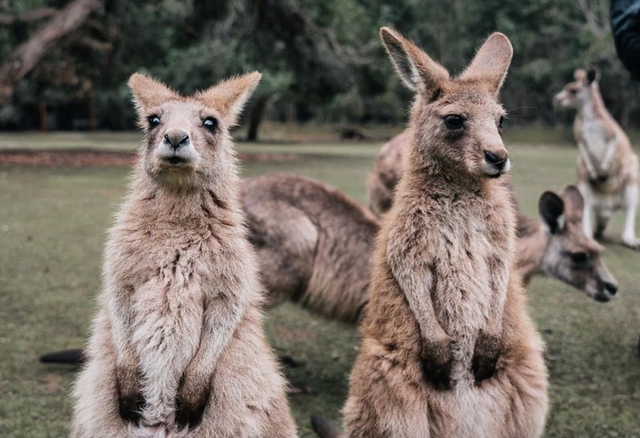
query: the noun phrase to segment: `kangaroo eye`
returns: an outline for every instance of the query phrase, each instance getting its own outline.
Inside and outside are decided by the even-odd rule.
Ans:
[[[588,253],[584,252],[574,252],[569,254],[570,257],[572,262],[577,265],[584,265],[588,263],[590,259],[590,255]]]
[[[465,119],[463,116],[459,115],[447,115],[444,119],[445,124],[448,129],[453,130],[458,130],[463,128],[464,126]]]
[[[578,92],[578,90],[576,89],[570,89],[568,90],[571,95],[576,95]]]
[[[153,128],[159,125],[160,123],[160,118],[156,115],[152,115],[147,117],[149,128]]]
[[[498,127],[501,131],[503,128],[504,117],[502,116],[499,118]]]
[[[208,117],[203,120],[203,126],[212,133],[216,131],[218,124],[217,120],[212,117]]]

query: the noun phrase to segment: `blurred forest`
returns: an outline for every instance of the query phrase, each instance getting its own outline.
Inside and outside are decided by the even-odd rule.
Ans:
[[[516,54],[501,98],[513,123],[550,125],[572,121],[571,114],[555,113],[550,98],[570,80],[575,67],[593,66],[601,70],[601,88],[611,113],[626,126],[640,124],[637,88],[616,57],[608,20],[608,0],[397,0],[390,2],[375,0],[144,0],[0,0],[0,130],[42,129],[59,130],[132,129],[134,116],[125,82],[131,73],[142,70],[188,94],[228,76],[258,69],[265,77],[248,110],[249,137],[257,138],[260,120],[354,124],[403,122],[411,95],[395,76],[378,39],[378,29],[384,25],[394,27],[420,44],[426,51],[452,71],[459,72],[480,42],[495,29],[509,35]],[[25,54],[45,38],[49,38],[31,66],[24,61]],[[63,32],[54,33],[63,24],[67,25]]]

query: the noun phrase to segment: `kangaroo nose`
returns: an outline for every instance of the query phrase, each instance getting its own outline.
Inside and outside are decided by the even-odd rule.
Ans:
[[[499,170],[502,170],[506,164],[508,159],[508,155],[500,155],[496,153],[488,151],[484,151],[486,162],[494,166]]]
[[[615,284],[607,282],[605,282],[605,285],[604,285],[607,292],[613,296],[615,296],[618,290],[618,286]]]
[[[188,142],[189,138],[188,134],[184,131],[180,130],[170,130],[165,133],[164,138],[165,142],[172,146],[176,150],[181,146],[186,144]]]

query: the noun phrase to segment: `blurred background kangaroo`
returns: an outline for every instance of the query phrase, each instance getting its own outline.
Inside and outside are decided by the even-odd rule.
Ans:
[[[577,163],[577,185],[585,200],[585,209],[583,217],[583,229],[587,236],[602,237],[612,215],[617,209],[625,210],[625,222],[621,237],[622,244],[633,249],[640,250],[640,241],[636,238],[635,223],[640,191],[640,174],[637,154],[633,152],[630,142],[625,132],[606,109],[599,88],[597,71],[579,69],[574,72],[574,81],[566,85],[552,100],[557,106],[577,109],[573,129],[579,152]],[[595,215],[595,231],[592,219]]]

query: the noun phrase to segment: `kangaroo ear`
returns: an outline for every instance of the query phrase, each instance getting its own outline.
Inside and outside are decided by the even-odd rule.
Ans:
[[[450,79],[449,74],[445,68],[433,60],[423,51],[410,41],[391,29],[384,27],[380,31],[380,36],[384,46],[399,76],[407,87],[412,90],[423,93],[430,100],[437,96],[444,83]]]
[[[577,82],[586,82],[587,73],[586,70],[582,69],[576,69],[574,72],[574,80]]]
[[[546,190],[541,196],[539,200],[539,213],[543,221],[549,230],[551,234],[555,234],[565,228],[564,203],[563,201],[559,196],[552,192]]]
[[[147,110],[157,106],[171,99],[179,99],[180,96],[162,83],[152,79],[142,74],[136,73],[129,78],[128,84],[133,93],[135,104],[140,115]]]
[[[586,76],[587,80],[587,83],[590,84],[593,82],[598,80],[599,78],[599,74],[597,70],[592,68],[593,69],[589,69]]]
[[[487,39],[478,50],[473,60],[460,77],[462,79],[475,79],[487,82],[491,92],[497,94],[501,87],[507,74],[513,55],[513,48],[508,38],[503,33],[495,32],[487,38]]]
[[[565,213],[568,219],[581,221],[584,209],[584,200],[579,190],[576,186],[572,185],[567,185],[564,189],[562,193],[562,198],[564,202],[565,206]]]
[[[257,87],[262,76],[260,72],[253,72],[247,74],[231,78],[195,95],[195,97],[206,105],[216,109],[220,112],[222,116],[230,126],[235,125],[242,110],[245,104]]]

